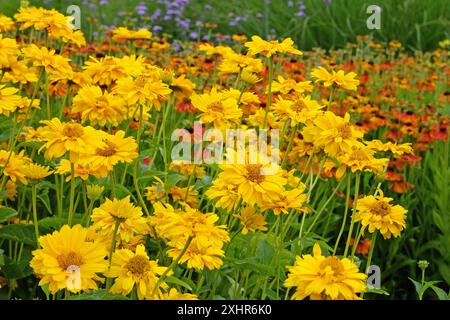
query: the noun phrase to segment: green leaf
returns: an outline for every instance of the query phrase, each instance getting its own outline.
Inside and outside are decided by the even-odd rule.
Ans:
[[[0,192],[0,199],[5,199],[8,195],[8,191],[5,190],[5,191]]]
[[[4,239],[11,240],[19,242],[35,247],[37,247],[37,243],[34,228],[34,226],[30,224],[11,224],[0,228],[0,239]]]
[[[50,205],[50,200],[47,192],[43,194],[37,196],[37,198],[41,200],[41,201],[44,205],[49,213],[53,214],[52,209]]]
[[[192,287],[190,285],[183,281],[175,277],[171,276],[167,276],[165,279],[165,282],[179,285],[189,290],[190,291],[192,291]]]
[[[448,294],[442,289],[433,285],[429,287],[435,292],[439,299],[440,300],[450,300],[450,295]]]
[[[385,295],[389,296],[390,295],[387,291],[383,289],[369,288],[368,288],[366,292],[367,293],[371,293]]]
[[[4,250],[0,249],[0,270],[1,268],[5,263],[4,256]]]
[[[72,295],[70,296],[70,300],[129,300],[126,296],[115,294],[108,293],[105,289],[102,289],[102,290],[86,292],[87,293],[83,293],[76,295]]]
[[[3,207],[1,208],[0,209],[0,223],[6,222],[7,221],[11,218],[17,215],[17,211],[11,208]]]
[[[416,292],[418,295],[420,300],[421,300],[423,289],[423,287],[421,283],[417,281],[413,280],[413,279],[408,277],[408,279],[412,282],[413,282]]]
[[[51,217],[48,217],[44,218],[39,221],[39,225],[40,229],[42,228],[44,232],[48,233],[53,231],[56,230],[60,230],[63,225],[67,224],[68,220],[67,221],[67,217],[60,217],[55,216]],[[77,224],[82,224],[83,216],[82,214],[75,214],[74,217],[74,225]]]
[[[24,258],[18,262],[6,256],[5,258],[4,256],[5,261],[5,265],[2,267],[2,271],[8,280],[15,280],[24,278],[32,274],[32,270],[29,264],[31,257],[29,257],[29,259]]]

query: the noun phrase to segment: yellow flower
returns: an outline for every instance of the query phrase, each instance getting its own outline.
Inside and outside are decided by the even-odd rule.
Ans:
[[[191,176],[194,178],[200,178],[206,174],[204,168],[196,164],[186,163],[181,160],[175,160],[171,162],[169,166],[169,170],[175,172],[183,174],[185,179],[187,179]]]
[[[151,39],[152,35],[153,34],[149,31],[145,29],[140,29],[136,31],[132,30],[128,30],[127,28],[123,27],[118,27],[120,28],[113,29],[112,32],[112,39],[115,41],[122,41],[130,39],[130,40],[139,39]]]
[[[290,209],[294,209],[292,210],[307,212],[306,207],[305,209],[304,204],[307,200],[307,194],[304,193],[305,186],[301,183],[298,187],[291,190],[285,190],[281,193],[277,194],[274,198],[264,198],[261,207],[261,211],[272,210],[276,216],[282,213],[288,214]]]
[[[167,84],[163,83],[160,79],[156,79],[154,74],[141,74],[134,79],[129,77],[118,80],[117,85],[114,89],[114,93],[123,96],[129,105],[133,106],[138,103],[142,105],[147,105],[151,107],[155,107],[159,112],[160,108],[160,101],[163,101],[172,91]]]
[[[361,147],[353,147],[349,150],[338,156],[337,159],[341,165],[336,172],[336,178],[339,180],[343,175],[348,166],[352,172],[361,171],[367,171],[379,174],[383,172],[385,167],[390,159],[384,158],[379,159],[374,157],[375,151],[367,147],[363,146]]]
[[[46,167],[38,165],[33,163],[29,163],[22,168],[22,170],[26,177],[32,180],[40,180],[52,174],[54,172],[48,168],[50,167]]]
[[[223,243],[229,241],[229,237],[224,225],[215,225],[219,218],[215,213],[203,213],[197,209],[189,207],[187,204],[183,204],[185,209],[175,209],[169,204],[163,204],[159,202],[153,204],[155,212],[153,216],[149,217],[149,222],[155,229],[159,237],[169,240],[176,240],[185,244],[189,237],[197,239],[200,246],[206,247],[210,245],[221,247]]]
[[[127,116],[127,109],[125,105],[125,101],[120,97],[104,91],[98,86],[87,86],[80,89],[73,100],[72,111],[74,113],[80,112],[82,121],[85,122],[89,120],[91,125],[96,125],[105,126],[107,123],[117,127]]]
[[[313,124],[306,126],[301,132],[306,142],[310,142],[319,148],[323,148],[326,153],[332,156],[336,156],[342,152],[350,151],[353,146],[362,146],[362,143],[357,140],[362,137],[363,133],[354,126],[349,124],[350,116],[347,112],[344,117],[344,119],[327,110],[324,114],[317,117],[313,120]]]
[[[268,58],[277,53],[290,53],[300,55],[303,53],[293,47],[293,43],[294,44],[291,38],[284,39],[281,43],[275,40],[273,41],[266,41],[258,36],[252,36],[252,41],[246,42],[245,46],[250,49],[248,51],[249,55],[255,55],[260,53],[264,55]]]
[[[343,70],[339,70],[338,72],[333,71],[330,74],[325,68],[321,67],[316,67],[311,73],[311,77],[316,78],[318,82],[323,82],[325,87],[328,87],[334,84],[345,89],[355,91],[360,81],[354,78],[357,76],[354,72],[352,72],[345,74]]]
[[[84,70],[84,74],[85,74],[92,79],[93,84],[105,85],[109,85],[119,79],[128,76],[125,64],[121,63],[120,59],[115,57],[110,56],[106,56],[100,59],[97,59],[91,56],[89,61],[85,62]]]
[[[376,140],[366,141],[365,140],[365,144],[371,149],[375,150],[379,152],[390,152],[394,155],[398,156],[404,154],[404,153],[408,154],[412,154],[414,153],[410,143],[405,143],[401,144],[393,143],[389,141],[385,143],[379,140],[374,139]]]
[[[92,200],[92,201],[100,198],[105,188],[102,186],[92,184],[86,186],[86,192],[88,199]]]
[[[296,82],[295,80],[291,79],[286,79],[282,76],[278,76],[278,81],[273,81],[272,86],[272,92],[275,93],[288,94],[297,93],[312,92],[313,87],[310,81]]]
[[[197,189],[196,191],[194,187],[195,186],[191,186],[185,187],[186,188],[176,186],[172,186],[169,191],[170,195],[171,195],[174,202],[186,202],[189,206],[193,207],[197,207],[199,202]]]
[[[16,111],[21,102],[21,97],[22,96],[15,94],[19,92],[17,88],[10,87],[6,87],[5,85],[0,85],[0,114],[4,115],[8,117],[10,113]]]
[[[130,294],[134,287],[136,289],[137,297],[141,300],[150,300],[155,299],[162,294],[160,289],[167,289],[168,285],[164,282],[158,284],[159,278],[167,269],[158,265],[158,261],[150,260],[143,245],[137,245],[135,253],[127,249],[120,249],[113,253],[111,267],[106,273],[107,277],[115,278],[114,283],[110,290],[113,293],[126,295]],[[170,275],[174,272],[170,271],[167,275]]]
[[[60,55],[55,54],[55,50],[53,49],[50,50],[45,47],[38,47],[34,44],[30,44],[30,45],[21,49],[27,59],[33,61],[33,65],[37,67],[44,67],[46,72],[50,75],[50,80],[55,81],[61,79],[70,79],[73,75],[73,71],[69,64],[68,59]]]
[[[15,25],[13,20],[10,18],[2,14],[0,14],[0,32],[4,32],[6,31],[13,30]]]
[[[40,132],[42,139],[45,143],[39,150],[39,152],[46,147],[44,157],[49,160],[62,157],[65,153],[69,151],[72,160],[75,161],[80,153],[92,151],[97,145],[102,145],[101,138],[95,129],[91,127],[85,127],[75,122],[62,123],[58,118],[54,118],[51,120],[44,120],[40,122],[47,125],[41,129]]]
[[[368,227],[368,231],[372,233],[378,230],[382,235],[384,239],[389,239],[391,236],[398,237],[406,225],[405,221],[407,210],[399,205],[393,205],[389,203],[394,199],[385,197],[382,191],[378,190],[378,196],[366,196],[357,201],[357,212],[355,218],[355,222],[361,221],[363,231]]]
[[[64,224],[60,231],[55,231],[50,235],[46,235],[39,238],[41,249],[33,250],[33,257],[30,263],[35,275],[41,279],[39,285],[44,286],[48,283],[51,294],[55,294],[58,290],[67,289],[72,292],[87,291],[92,289],[97,291],[98,287],[95,281],[102,280],[96,274],[103,273],[107,267],[107,263],[105,259],[107,252],[105,248],[98,242],[90,242],[86,240],[87,230],[78,224],[72,228]]]
[[[263,202],[263,198],[273,198],[277,197],[279,193],[283,192],[284,188],[282,187],[286,184],[286,180],[282,175],[281,167],[276,169],[274,174],[265,174],[264,170],[270,168],[270,165],[254,164],[247,164],[243,165],[239,164],[225,164],[220,167],[224,170],[219,175],[218,179],[224,179],[229,183],[237,187],[238,192],[246,203],[252,205],[257,204],[261,205]]]
[[[242,116],[242,110],[238,108],[237,100],[233,98],[227,98],[221,93],[217,92],[217,88],[212,88],[211,92],[209,93],[199,95],[195,93],[192,95],[191,100],[193,106],[202,112],[199,116],[199,119],[204,123],[213,123],[214,127],[218,129],[225,129],[232,125],[236,126],[239,122]]]
[[[29,67],[28,65],[29,61],[25,59],[24,60],[10,61],[10,68],[11,68],[10,72],[5,72],[3,80],[6,81],[10,81],[14,83],[20,83],[24,84],[29,83],[33,83],[37,82],[38,78],[39,71],[37,67],[32,67],[34,66]]]
[[[313,249],[313,256],[308,254],[301,257],[297,256],[296,261],[294,266],[288,267],[289,273],[285,283],[285,287],[294,287],[297,289],[291,298],[301,300],[309,297],[312,299],[351,300],[360,299],[356,294],[364,292],[366,288],[365,280],[367,276],[363,273],[360,273],[356,264],[347,258],[340,259],[335,256],[322,256],[320,246],[316,243]]]
[[[196,88],[196,84],[191,81],[190,80],[185,78],[185,75],[180,75],[179,77],[173,78],[173,79],[170,85],[170,88],[173,92],[175,96],[179,99],[185,98],[189,98],[192,94],[194,89]]]
[[[196,295],[188,293],[180,293],[177,289],[173,288],[171,288],[167,293],[163,293],[159,298],[162,300],[198,300],[198,298]]]
[[[224,55],[233,52],[233,51],[230,47],[224,46],[219,46],[215,47],[208,43],[203,43],[198,46],[199,50],[205,52],[205,53],[210,56],[219,55]]]
[[[98,177],[96,178],[104,177],[103,171],[97,169],[99,168],[94,168],[91,163],[87,162],[82,164],[78,161],[74,165],[74,177],[76,178],[78,177],[86,181],[91,176]],[[60,174],[67,174],[65,181],[69,181],[72,179],[71,172],[71,162],[66,159],[61,159],[56,169],[55,173]]]
[[[284,121],[290,120],[291,127],[293,127],[300,123],[306,124],[311,122],[321,113],[320,109],[323,108],[317,101],[311,99],[311,96],[300,96],[295,98],[295,100],[285,100],[281,98],[273,105],[273,110],[274,114]]]
[[[242,234],[246,235],[249,231],[253,232],[257,230],[263,231],[267,231],[267,223],[265,220],[264,215],[256,212],[255,211],[254,207],[246,207],[242,209],[241,214],[234,214],[233,216],[239,219],[243,226],[242,230]]]
[[[142,215],[142,209],[133,205],[130,201],[130,195],[125,198],[120,200],[116,199],[112,200],[108,199],[99,207],[93,210],[91,218],[93,222],[93,228],[98,231],[99,234],[104,235],[113,235],[116,223],[118,220],[119,225],[117,234],[120,240],[127,242],[136,234],[147,234],[147,224],[146,220]]]
[[[0,56],[0,68],[5,68],[3,67],[9,68],[12,61],[16,61],[18,56],[20,53],[19,48],[18,50],[18,45],[15,39],[8,38],[4,38],[2,34],[0,34],[0,52],[2,53]]]
[[[5,189],[7,192],[7,198],[12,201],[14,201],[17,194],[17,184],[11,180],[9,180],[6,182]]]
[[[249,56],[239,54],[232,52],[225,55],[219,67],[219,69],[222,73],[227,74],[238,73],[243,70],[246,70],[247,72],[260,73],[263,69],[263,64],[261,60],[253,58]]]
[[[97,148],[93,152],[89,153],[85,152],[80,157],[80,163],[83,165],[90,164],[95,171],[97,171],[98,175],[102,177],[106,177],[116,164],[122,162],[130,163],[138,157],[137,148],[137,143],[133,137],[124,137],[125,132],[120,130],[113,135],[102,132],[101,137],[103,144],[99,143]]]
[[[231,184],[227,182],[225,177],[221,176],[219,178],[213,181],[211,186],[205,193],[208,198],[215,202],[216,207],[225,209],[229,211],[232,211],[237,208],[237,206],[241,197],[238,192],[238,186]]]
[[[146,198],[151,202],[157,202],[162,201],[165,197],[166,196],[164,182],[159,178],[155,176],[153,177],[157,181],[153,182],[153,186],[146,187]]]
[[[202,244],[198,238],[194,238],[186,251],[178,262],[180,265],[187,261],[187,267],[191,269],[192,268],[202,270],[206,267],[211,270],[218,269],[222,266],[223,262],[222,257],[224,256],[224,252],[221,248],[221,246],[209,245]],[[180,255],[185,245],[185,242],[179,240],[168,243],[172,248],[167,252],[168,256],[174,259]]]
[[[31,159],[25,156],[23,149],[19,154],[15,154],[13,151],[10,155],[10,152],[4,150],[0,150],[0,169],[3,169],[2,174],[9,177],[14,182],[18,180],[25,185],[27,185],[26,175],[24,169],[27,164],[31,162]]]

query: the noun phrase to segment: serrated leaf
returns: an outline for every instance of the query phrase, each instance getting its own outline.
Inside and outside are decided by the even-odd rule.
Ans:
[[[10,224],[0,228],[0,239],[4,239],[11,240],[19,242],[35,247],[37,247],[37,243],[34,228],[34,226],[29,224],[25,225],[26,224]]]
[[[0,223],[6,222],[7,221],[11,218],[17,215],[17,211],[11,208],[3,207],[1,208],[0,209]]]

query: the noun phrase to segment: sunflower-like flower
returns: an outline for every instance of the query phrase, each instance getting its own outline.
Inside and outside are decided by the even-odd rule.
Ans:
[[[105,272],[108,264],[105,259],[107,251],[103,245],[97,242],[91,242],[86,240],[87,230],[78,224],[71,228],[65,224],[60,230],[38,238],[42,249],[34,250],[32,259],[30,265],[37,277],[41,279],[38,285],[43,286],[48,284],[50,292],[54,294],[60,290],[67,289],[72,292],[87,291],[91,289],[95,290],[98,289],[96,281],[102,280],[97,274]]]
[[[267,164],[254,164],[248,163],[246,164],[225,164],[220,167],[224,170],[219,174],[218,179],[223,179],[237,188],[239,194],[245,202],[251,205],[257,204],[262,205],[264,197],[273,199],[283,192],[286,180],[283,176],[282,170],[278,167],[273,170],[273,165]],[[275,171],[273,174],[266,174],[265,169]]]
[[[361,293],[365,291],[366,287],[365,280],[367,276],[363,273],[360,273],[356,264],[347,258],[340,259],[335,256],[330,256],[326,257],[322,255],[320,247],[316,242],[313,248],[313,255],[305,255],[301,257],[297,256],[295,265],[288,267],[289,273],[285,283],[285,287],[295,287],[296,290],[291,299],[301,300],[310,297],[311,299],[352,300],[359,299],[356,293]]]
[[[273,106],[273,110],[274,114],[284,121],[290,120],[290,125],[293,127],[300,123],[311,123],[317,116],[321,114],[320,109],[324,108],[316,101],[311,99],[311,96],[300,96],[295,98],[295,100],[287,100],[280,98]]]
[[[163,293],[160,297],[161,300],[198,300],[198,298],[196,295],[188,293],[180,293],[177,289],[173,288],[171,288],[167,293]]]
[[[261,207],[261,211],[272,210],[275,215],[284,214],[288,214],[291,209],[304,212],[308,212],[304,205],[308,198],[306,192],[304,194],[305,186],[301,183],[298,187],[290,190],[284,190],[273,198],[264,198]]]
[[[71,159],[75,161],[80,153],[92,152],[97,147],[102,145],[101,136],[98,131],[91,127],[84,127],[78,123],[72,122],[62,123],[59,118],[54,118],[51,120],[44,120],[40,122],[47,125],[41,129],[40,132],[42,139],[45,143],[39,150],[46,149],[44,156],[49,160],[62,157],[66,152],[70,152]]]
[[[156,299],[163,294],[161,289],[167,289],[168,285],[164,282],[158,283],[161,275],[165,272],[167,268],[158,265],[158,261],[150,260],[143,245],[138,245],[134,253],[128,249],[120,249],[114,252],[110,269],[105,273],[109,278],[115,278],[114,283],[109,291],[113,293],[126,295],[130,294],[133,289],[136,288],[137,297],[141,300],[151,300]],[[170,271],[166,275],[170,275],[174,272]]]
[[[120,59],[115,57],[110,56],[106,56],[100,59],[97,59],[91,56],[90,60],[85,62],[84,71],[83,73],[92,79],[92,84],[105,85],[109,85],[114,82],[121,78],[123,78],[128,75],[125,63],[121,63]]]
[[[145,29],[134,30],[130,30],[124,27],[121,27],[111,30],[112,34],[112,39],[115,41],[122,42],[126,40],[147,39],[151,39],[152,35],[153,34],[149,31]]]
[[[219,67],[220,71],[225,74],[230,74],[242,72],[244,69],[248,72],[257,73],[261,72],[263,69],[263,64],[261,60],[253,58],[249,56],[238,54],[234,52],[229,52],[231,53],[226,54],[223,59]]]
[[[210,188],[205,193],[208,198],[215,202],[216,207],[225,209],[229,211],[232,211],[237,208],[238,203],[241,198],[240,194],[238,192],[238,186],[227,182],[226,177],[222,176],[219,178],[214,180]]]
[[[243,226],[242,230],[242,234],[246,235],[249,231],[252,232],[257,231],[255,230],[266,231],[267,229],[267,223],[265,220],[264,215],[255,211],[254,207],[246,207],[238,214],[234,214],[233,216],[240,220]]]
[[[167,84],[164,83],[157,77],[156,73],[143,73],[134,78],[128,77],[120,79],[117,83],[117,85],[114,89],[114,92],[124,97],[129,106],[135,105],[138,103],[142,105],[146,105],[150,107],[155,107],[156,110],[160,111],[160,101],[164,101],[172,91]]]
[[[334,85],[341,87],[348,90],[355,91],[359,84],[359,80],[355,79],[356,73],[352,72],[345,74],[343,70],[339,70],[338,72],[333,71],[330,74],[325,68],[321,67],[316,67],[311,73],[311,77],[318,79],[315,81],[323,82],[324,86],[327,87]]]
[[[323,148],[325,152],[331,156],[336,156],[342,152],[350,151],[353,146],[359,147],[363,144],[357,140],[362,138],[363,134],[358,128],[350,124],[350,116],[347,112],[344,117],[344,118],[337,116],[332,112],[327,111],[323,114],[318,116],[314,119],[312,124],[308,125],[301,131],[305,141],[313,143],[315,147]]]
[[[293,79],[285,79],[282,75],[278,76],[277,81],[273,81],[272,86],[272,91],[273,93],[290,94],[296,93],[301,94],[305,92],[312,92],[313,87],[310,81],[297,82]]]
[[[0,150],[0,167],[3,171],[2,170],[3,175],[7,176],[15,183],[18,179],[23,184],[27,185],[26,173],[24,168],[30,163],[31,163],[31,159],[25,156],[23,150],[17,154],[13,152],[11,153],[4,150]]]
[[[237,100],[233,98],[229,98],[218,92],[215,86],[208,95],[208,93],[199,95],[194,93],[191,98],[192,105],[203,113],[199,114],[199,119],[204,123],[213,123],[214,127],[218,129],[225,129],[232,125],[236,126],[241,118],[242,116],[242,110],[238,108]]]
[[[142,212],[141,208],[133,205],[130,201],[130,195],[125,198],[120,200],[116,199],[112,200],[108,199],[99,207],[93,210],[91,218],[93,222],[93,228],[98,231],[99,234],[107,236],[108,235],[113,236],[116,223],[119,223],[117,234],[119,239],[122,241],[127,242],[136,234],[147,234],[147,224],[146,219],[142,216]]]
[[[13,87],[7,87],[4,85],[0,85],[0,114],[4,115],[8,117],[10,113],[16,111],[16,110],[19,106],[21,102],[21,96],[17,95],[18,91],[18,89]]]
[[[137,143],[133,137],[124,137],[126,132],[119,130],[113,135],[102,132],[100,136],[102,143],[99,143],[97,148],[90,152],[83,153],[80,157],[80,162],[83,166],[89,163],[98,176],[106,177],[116,164],[120,162],[124,162],[129,163],[138,157],[137,148]]]
[[[117,127],[127,116],[127,108],[123,99],[117,96],[102,90],[99,86],[87,86],[80,89],[73,100],[72,111],[73,113],[80,112],[82,121],[85,122],[89,120],[91,125],[96,125],[105,126],[107,123]]]
[[[354,146],[347,152],[345,152],[337,157],[338,160],[341,165],[336,172],[336,178],[339,180],[343,175],[347,168],[350,168],[353,173],[358,171],[362,172],[365,171],[372,172],[378,174],[382,173],[385,167],[390,160],[386,158],[374,158],[375,151],[365,146],[359,147]]]
[[[50,167],[46,167],[33,163],[28,163],[30,164],[26,164],[22,169],[23,174],[24,173],[26,177],[32,180],[40,180],[52,174],[54,172],[48,168]]]
[[[15,25],[14,21],[10,18],[2,14],[0,14],[0,32],[3,32],[15,29]]]
[[[357,205],[357,212],[355,216],[355,222],[361,221],[362,229],[363,231],[367,228],[370,233],[376,232],[378,230],[382,235],[384,239],[390,239],[391,236],[398,237],[407,224],[405,222],[407,210],[399,205],[393,205],[389,203],[394,199],[388,197],[384,197],[383,191],[378,190],[378,196],[366,196],[358,200]]]
[[[20,53],[18,45],[15,39],[5,37],[4,38],[2,34],[0,34],[0,52],[3,52],[0,56],[0,68],[5,68],[3,67],[9,68],[11,64],[11,61],[16,61],[17,57]]]
[[[268,58],[275,54],[280,53],[288,53],[300,55],[303,53],[293,47],[294,43],[291,38],[284,39],[281,43],[277,40],[269,41],[264,40],[258,36],[252,36],[252,41],[246,42],[245,45],[249,50],[248,51],[249,55],[255,55],[260,53]]]

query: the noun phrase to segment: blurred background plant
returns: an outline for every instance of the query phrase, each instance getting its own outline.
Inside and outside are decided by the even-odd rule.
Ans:
[[[431,50],[437,47],[438,42],[448,38],[450,12],[448,8],[448,0],[403,0],[399,1],[385,0],[370,1],[366,0],[241,0],[218,1],[204,0],[131,0],[123,1],[101,0],[30,0],[30,5],[39,5],[65,12],[70,4],[80,5],[82,12],[82,29],[84,33],[95,37],[100,30],[99,26],[106,30],[117,25],[125,24],[129,27],[142,27],[147,28],[160,35],[164,33],[182,39],[226,41],[234,34],[242,33],[248,36],[256,34],[266,38],[277,37],[291,37],[302,50],[309,50],[315,47],[330,49],[342,47],[349,42],[355,42],[358,35],[372,35],[375,40],[384,41],[399,40],[408,50]],[[369,30],[366,25],[366,21],[369,16],[366,11],[368,6],[375,4],[381,8],[381,30]],[[12,0],[0,2],[0,11],[10,15],[17,10],[21,0]]]

